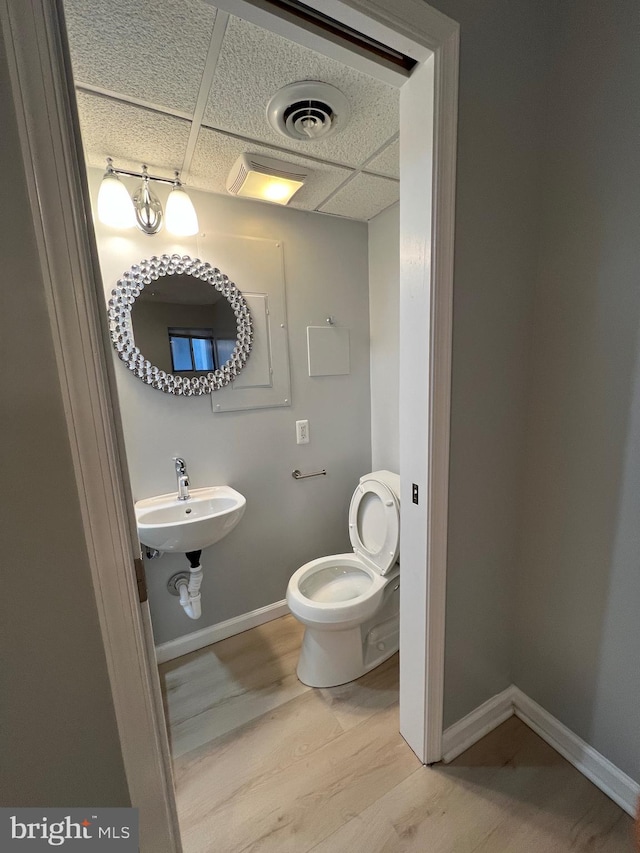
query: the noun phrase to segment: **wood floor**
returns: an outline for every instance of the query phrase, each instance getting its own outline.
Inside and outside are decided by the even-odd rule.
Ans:
[[[339,688],[313,690],[297,682],[295,670],[302,633],[294,618],[287,616],[160,666],[173,753],[179,815],[185,853],[271,853],[504,853],[633,853],[631,819],[515,717],[510,719],[449,765],[423,768],[398,733],[398,656],[356,682]]]

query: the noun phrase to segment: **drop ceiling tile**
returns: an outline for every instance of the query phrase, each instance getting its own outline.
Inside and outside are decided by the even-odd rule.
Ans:
[[[358,174],[325,205],[321,206],[320,211],[363,220],[369,220],[399,199],[399,183],[393,180],[364,174]]]
[[[143,163],[147,164],[151,173],[164,177],[173,177],[173,169],[181,170],[191,126],[190,122],[103,97],[80,92],[77,96],[82,136],[87,162],[92,166],[104,167],[107,155],[113,158],[115,167],[138,171]]]
[[[98,86],[118,94],[130,96],[161,106],[192,112],[195,106],[216,14],[215,9],[203,0],[73,0],[63,0],[70,45],[75,82]]]
[[[399,140],[396,140],[385,148],[379,155],[367,164],[366,169],[377,173],[399,179]]]
[[[344,65],[232,16],[229,21],[205,113],[205,124],[317,157],[352,166],[358,166],[398,130],[398,90]],[[320,80],[336,86],[348,99],[352,112],[349,124],[341,131],[327,138],[303,142],[288,139],[273,131],[267,121],[265,113],[267,102],[282,86],[301,80]]]
[[[350,175],[350,170],[311,161],[296,155],[283,155],[280,151],[258,144],[250,144],[207,128],[201,128],[189,171],[184,177],[186,182],[193,187],[227,195],[225,186],[227,177],[233,164],[242,153],[256,153],[293,163],[309,170],[309,177],[306,183],[296,194],[288,206],[293,208],[313,210]]]

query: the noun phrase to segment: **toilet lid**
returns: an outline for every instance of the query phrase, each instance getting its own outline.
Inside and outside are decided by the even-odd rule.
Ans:
[[[366,480],[358,485],[352,497],[349,512],[349,533],[354,552],[365,564],[382,575],[386,575],[397,561],[399,549],[399,511],[398,502],[392,490],[384,484],[375,480]]]

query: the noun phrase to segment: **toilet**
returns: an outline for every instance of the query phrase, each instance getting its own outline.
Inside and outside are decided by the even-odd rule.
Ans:
[[[332,687],[355,680],[380,664],[399,649],[399,591],[400,479],[397,474],[382,470],[362,476],[352,496],[349,511],[349,533],[354,552],[328,556],[310,561],[297,570],[289,581],[286,598],[290,612],[306,627],[296,674],[301,682],[312,687]]]

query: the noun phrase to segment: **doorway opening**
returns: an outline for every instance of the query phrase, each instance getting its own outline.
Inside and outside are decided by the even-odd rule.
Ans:
[[[423,158],[407,157],[402,160],[419,171],[400,204],[409,216],[401,224],[403,237],[403,288],[410,299],[407,303],[408,314],[418,322],[420,312],[419,335],[413,335],[411,325],[404,318],[404,325],[407,335],[402,341],[402,355],[406,363],[401,369],[400,400],[408,399],[407,392],[411,392],[411,410],[416,415],[410,425],[403,420],[404,451],[401,448],[401,472],[404,478],[403,489],[411,489],[414,481],[426,503],[411,506],[411,490],[403,495],[403,507],[407,506],[411,511],[403,521],[403,571],[408,564],[408,572],[402,583],[417,593],[403,611],[404,615],[421,611],[420,618],[405,631],[405,646],[411,659],[413,651],[418,652],[411,665],[413,678],[404,678],[408,693],[401,720],[407,738],[422,760],[427,761],[435,759],[441,733],[438,729],[438,702],[427,691],[428,679],[433,679],[434,669],[428,670],[426,663],[433,650],[433,643],[426,640],[442,620],[443,614],[436,618],[427,612],[433,607],[435,614],[442,608],[438,596],[426,595],[426,590],[433,591],[433,583],[436,578],[434,548],[443,546],[442,526],[438,537],[427,538],[427,528],[433,533],[434,519],[443,525],[446,534],[446,500],[442,502],[441,477],[438,464],[446,468],[446,441],[442,442],[441,430],[447,410],[442,401],[448,398],[448,384],[442,382],[442,376],[447,374],[447,356],[442,360],[439,346],[446,352],[448,340],[445,322],[443,335],[434,343],[432,332],[425,336],[425,322],[431,331],[434,316],[439,320],[447,317],[446,310],[450,292],[444,291],[444,296],[430,286],[439,273],[445,281],[450,279],[450,260],[448,243],[451,239],[453,157],[451,147],[445,152],[441,145],[442,137],[449,135],[449,142],[454,141],[453,130],[455,126],[455,73],[450,73],[456,58],[455,46],[457,37],[455,27],[443,28],[447,20],[437,14],[430,20],[431,11],[425,10],[425,17],[417,25],[415,32],[419,35],[418,46],[423,54],[424,64],[414,72],[402,94],[403,111],[411,110],[415,135],[409,132],[401,144],[408,147],[407,154],[411,154],[414,146],[423,153]],[[66,310],[78,320],[80,311],[89,311],[89,320],[60,330],[62,351],[59,368],[62,375],[68,376],[77,368],[62,356],[71,349],[63,336],[78,334],[79,351],[89,353],[93,348],[79,330],[87,328],[94,341],[98,341],[97,324],[100,307],[80,304],[63,306],[64,298],[62,289],[58,290],[61,265],[74,266],[74,258],[61,259],[62,240],[57,246],[53,235],[55,231],[55,216],[45,216],[48,203],[52,203],[56,191],[49,180],[35,180],[38,169],[50,168],[49,175],[65,175],[65,181],[58,180],[58,194],[57,205],[52,204],[51,210],[61,210],[76,224],[65,233],[74,233],[81,250],[82,259],[65,281],[72,281],[77,293],[82,293],[86,299],[90,291],[85,273],[91,266],[91,256],[86,238],[78,227],[76,213],[81,206],[78,182],[74,175],[73,135],[68,119],[59,103],[64,103],[64,76],[62,72],[61,54],[55,23],[56,11],[52,6],[43,9],[43,15],[34,22],[22,21],[23,44],[17,50],[14,59],[17,66],[16,85],[20,97],[25,106],[25,126],[30,139],[37,140],[39,134],[28,123],[37,123],[37,116],[45,115],[46,111],[33,108],[49,86],[55,89],[54,101],[60,107],[51,120],[60,139],[65,140],[61,147],[59,161],[51,169],[51,155],[39,158],[34,155],[35,145],[30,148],[30,167],[39,192],[43,255],[52,260],[55,254],[59,263],[51,263],[52,274],[52,298],[62,313]],[[115,582],[116,576],[110,579],[103,563],[111,545],[111,553],[116,555],[120,549],[120,558],[112,560],[109,567],[113,576],[112,564],[123,565],[127,562],[126,555],[135,539],[133,534],[127,547],[125,502],[122,498],[123,483],[116,478],[104,478],[95,486],[101,490],[100,501],[110,502],[115,511],[104,516],[104,534],[103,547],[94,549],[92,569],[99,593],[101,613],[106,626],[120,619],[124,628],[122,636],[129,636],[139,656],[140,671],[144,670],[144,655],[140,644],[141,624],[135,610],[127,607],[118,615],[114,600],[110,600],[110,583]],[[105,376],[109,369],[105,359],[88,357],[80,359],[85,375],[93,370],[98,378],[94,383],[78,383],[76,396],[76,387],[70,382],[70,421],[78,428],[77,432],[81,437],[83,428],[90,428],[103,438],[96,457],[103,460],[115,458],[113,445],[108,438],[117,429],[109,415],[106,402],[109,398]],[[107,635],[105,643],[111,666],[115,702],[123,735],[123,752],[127,753],[132,740],[127,737],[127,729],[131,726],[132,710],[138,695],[135,684],[127,688],[124,660],[118,657],[127,646],[123,640],[120,651],[113,641],[113,633],[105,630]],[[397,33],[407,31],[406,22],[394,21],[393,13],[387,23],[382,25],[375,17],[347,10],[340,4],[329,4],[336,7],[336,16],[342,15],[355,23],[357,29],[383,36],[382,41],[407,43],[407,38]],[[89,483],[90,478],[80,476],[91,452],[90,448],[79,441],[76,448],[79,479],[84,485],[83,497],[87,505],[87,536],[94,541],[100,534],[100,513],[93,511],[92,502],[95,496]],[[431,205],[433,172],[432,163],[433,149],[424,154],[426,141],[433,140],[434,87],[437,106],[436,113],[442,109],[447,121],[437,123],[435,132],[436,144],[435,149],[438,159],[435,203]],[[148,719],[153,717],[153,708],[149,698],[153,691],[151,681],[145,677],[140,699]],[[46,42],[50,48],[49,52],[28,51],[28,33],[32,33],[33,44]],[[137,801],[141,802],[147,796],[148,784],[141,784],[139,791],[132,781]],[[157,726],[150,725],[151,740],[155,739],[155,749],[149,748],[149,754],[158,755]],[[30,74],[28,55],[35,57],[32,66],[38,66],[33,73],[38,81],[50,81],[37,86]],[[134,782],[141,762],[132,759],[128,769]],[[429,43],[436,49],[437,64],[432,60],[430,72],[428,59]],[[89,410],[93,415],[88,426],[81,423],[80,413]],[[133,582],[128,580],[118,591],[120,602],[122,589],[132,592]],[[438,462],[434,467],[433,458],[435,445],[440,450],[445,449],[445,453],[438,454]],[[410,426],[418,429],[418,443],[413,444]],[[431,275],[424,277],[425,257],[427,263],[431,260]],[[60,205],[60,186],[66,186],[66,195]],[[91,405],[97,395],[102,395],[102,405]],[[434,713],[428,716],[425,727],[425,703]],[[83,393],[89,402],[89,407],[80,405]],[[435,507],[434,496],[439,490],[439,508]],[[22,13],[16,9],[10,27]],[[437,194],[444,185],[448,189],[444,197]],[[425,83],[430,73],[430,97]],[[432,210],[436,221],[436,228],[432,232]],[[420,376],[415,376],[416,365],[420,365]],[[139,744],[139,734],[144,727],[138,727],[136,734]],[[430,380],[435,373],[437,380],[433,386]],[[156,761],[156,770],[161,770],[160,763]],[[411,261],[416,275],[412,277]],[[434,352],[439,353],[440,360],[434,357]],[[426,69],[424,76],[420,79],[422,69]],[[415,557],[415,568],[410,568]],[[47,197],[47,184],[51,194]],[[118,535],[112,535],[115,528]],[[136,751],[140,757],[139,745]]]

